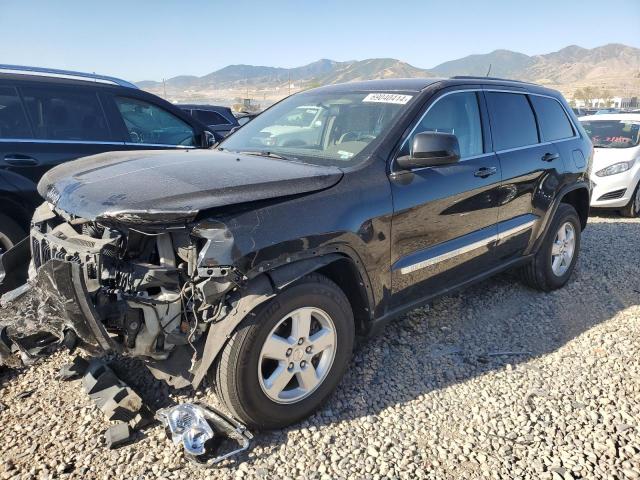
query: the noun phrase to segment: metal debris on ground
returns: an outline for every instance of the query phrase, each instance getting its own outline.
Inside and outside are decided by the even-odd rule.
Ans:
[[[208,406],[198,403],[185,403],[159,410],[155,417],[164,424],[175,446],[182,443],[188,460],[194,464],[209,467],[248,449],[253,435],[239,422]],[[235,447],[231,447],[230,444],[236,443]]]

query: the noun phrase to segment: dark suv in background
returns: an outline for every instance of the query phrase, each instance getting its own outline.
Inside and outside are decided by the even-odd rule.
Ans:
[[[192,104],[177,104],[177,106],[185,111],[205,125],[216,135],[216,141],[220,141],[228,135],[235,127],[241,126],[229,107],[212,105]]]
[[[183,152],[108,153],[62,165],[46,173],[38,187],[44,202],[33,215],[31,283],[7,294],[2,300],[17,310],[6,318],[21,319],[25,310],[44,315],[37,321],[10,326],[7,337],[18,344],[43,326],[71,347],[79,345],[93,352],[116,351],[144,358],[155,376],[176,385],[198,385],[209,374],[220,398],[237,418],[257,428],[281,427],[307,416],[333,392],[348,365],[355,336],[379,331],[389,320],[434,298],[509,268],[519,268],[526,283],[545,292],[565,286],[577,261],[582,231],[587,224],[591,187],[589,179],[592,144],[560,93],[532,84],[489,78],[421,79],[371,81],[328,86],[295,94],[274,105],[209,151]]]
[[[138,89],[134,84],[116,78],[69,71],[7,65],[0,65],[0,254],[26,235],[33,211],[42,201],[35,188],[42,175],[52,167],[70,160],[107,151],[161,149],[189,149],[210,146],[213,142],[213,136],[204,125],[180,109],[158,97]]]

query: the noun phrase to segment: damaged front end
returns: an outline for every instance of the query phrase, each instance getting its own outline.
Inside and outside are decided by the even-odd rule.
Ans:
[[[28,283],[2,296],[4,336],[24,353],[29,351],[29,341],[45,332],[70,348],[78,346],[94,354],[116,352],[145,359],[155,375],[177,386],[184,386],[192,381],[194,368],[199,362],[204,342],[200,341],[210,325],[224,317],[231,308],[230,294],[247,279],[230,263],[233,246],[233,237],[223,224],[215,221],[189,232],[184,226],[167,227],[141,222],[136,214],[133,226],[122,215],[88,220],[76,217],[56,209],[48,202],[41,205],[34,214],[30,238],[31,258]],[[207,253],[215,246],[216,260]]]

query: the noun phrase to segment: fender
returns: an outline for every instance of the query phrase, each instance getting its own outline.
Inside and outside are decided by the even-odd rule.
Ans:
[[[224,319],[211,324],[208,330],[201,361],[196,365],[193,371],[193,378],[191,382],[195,389],[199,386],[220,352],[242,320],[260,305],[274,297],[285,288],[306,275],[332,263],[347,258],[343,255],[335,253],[293,262],[263,273],[250,280],[244,288],[233,309]]]
[[[550,208],[547,211],[542,219],[539,234],[531,243],[524,253],[526,255],[537,252],[546,236],[549,225],[564,197],[571,192],[580,189],[585,189],[588,193],[590,200],[592,189],[590,183],[586,181],[580,181],[562,188],[555,197]]]

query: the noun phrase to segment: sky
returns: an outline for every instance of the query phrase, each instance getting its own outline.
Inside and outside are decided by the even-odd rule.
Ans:
[[[111,0],[99,2],[88,0],[0,0],[0,63],[71,69],[121,77],[131,81],[158,80],[183,74],[201,76],[231,64],[246,64],[285,67],[301,66],[323,58],[340,61],[382,57],[396,58],[421,68],[429,68],[446,61],[477,53],[487,53],[496,49],[508,49],[531,55],[551,52],[572,44],[590,48],[610,43],[621,43],[640,48],[640,0],[617,0],[613,3],[602,0],[435,0],[380,1],[376,0],[207,0]]]

